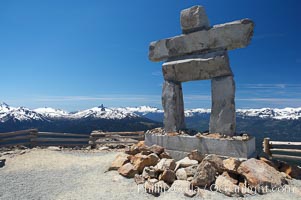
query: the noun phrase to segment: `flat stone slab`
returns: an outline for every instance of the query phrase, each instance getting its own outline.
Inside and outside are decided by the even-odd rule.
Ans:
[[[235,100],[235,82],[232,76],[227,76],[223,77],[212,78],[211,83],[212,105],[210,118],[209,131],[211,133],[219,133],[224,134],[229,136],[233,136],[235,134],[236,124]]]
[[[164,111],[164,128],[166,132],[174,132],[181,129],[185,129],[186,125],[185,126],[184,105],[182,89],[182,85],[181,82],[179,82],[165,81],[163,85],[162,96],[162,103]]]
[[[152,61],[162,61],[173,57],[182,56],[187,54],[191,54],[197,52],[205,52],[211,50],[221,49],[230,50],[238,48],[242,48],[246,46],[250,43],[251,38],[253,34],[254,23],[248,19],[241,20],[214,26],[211,29],[194,32],[186,35],[182,35],[171,38],[161,40],[151,43],[149,49],[149,59]]]
[[[196,80],[204,80],[222,76],[233,76],[230,66],[228,57],[227,52],[218,52],[220,53],[215,53],[199,55],[194,58],[186,59],[175,61],[167,62],[163,64],[162,68],[164,79],[169,81],[173,81],[184,82]]]
[[[149,146],[155,144],[159,145],[163,147],[170,153],[178,159],[181,159],[181,157],[184,157],[193,150],[197,150],[203,154],[216,154],[221,156],[234,157],[242,159],[246,159],[254,156],[256,151],[255,144],[255,138],[251,136],[249,140],[233,140],[225,138],[218,138],[220,139],[212,138],[189,136],[173,136],[150,134],[145,134],[145,144]]]

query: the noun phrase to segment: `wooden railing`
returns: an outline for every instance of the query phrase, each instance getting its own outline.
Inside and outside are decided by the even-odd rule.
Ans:
[[[144,139],[144,132],[105,132],[95,131],[90,134],[59,133],[53,132],[40,132],[36,129],[29,129],[25,130],[5,133],[0,133],[0,147],[7,147],[21,145],[30,147],[41,146],[62,146],[66,147],[85,146],[92,145],[90,146],[94,147],[98,144],[115,143],[119,143],[132,144]]]
[[[98,144],[114,143],[133,144],[138,142],[139,141],[144,140],[144,133],[143,131],[135,132],[102,132],[96,131],[91,133],[90,138],[89,144],[93,147],[94,147]]]
[[[295,142],[275,141],[270,141],[270,138],[264,138],[263,145],[263,151],[267,154],[273,158],[289,160],[301,161],[301,142]]]

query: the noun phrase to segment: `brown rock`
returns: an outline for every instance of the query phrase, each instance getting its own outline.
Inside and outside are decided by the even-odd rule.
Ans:
[[[217,171],[215,167],[214,167],[212,163],[206,160],[203,160],[199,165],[197,169],[197,171],[195,175],[194,176],[193,180],[191,182],[192,185],[195,186],[203,187],[207,186],[207,187],[211,185],[215,180],[215,176]]]
[[[135,174],[134,179],[137,185],[142,184],[146,181],[145,180],[142,175]]]
[[[131,155],[135,155],[141,152],[140,151],[140,150],[138,146],[134,145],[133,145],[129,147],[128,146],[125,150],[125,153]]]
[[[231,178],[229,174],[226,172],[222,173],[224,174],[218,176],[215,182],[215,189],[219,192],[224,194],[228,196],[241,196],[241,193],[240,188],[237,184],[238,181]]]
[[[135,174],[138,174],[138,172],[131,163],[126,163],[126,164],[119,168],[118,170],[119,174],[120,174],[125,177],[130,178],[134,178]]]
[[[272,167],[267,164],[263,161],[252,158],[251,158],[241,164],[238,169],[238,173],[244,176],[250,186],[256,188],[257,191],[263,193],[264,193],[268,191],[263,190],[263,188],[276,188],[281,186],[286,183],[286,181],[281,174],[281,173],[276,170]]]
[[[158,155],[159,155],[164,152],[164,148],[158,145],[153,145],[149,147],[149,150],[152,151],[152,152],[157,154]]]
[[[138,170],[139,173],[142,173],[144,168],[148,166],[155,166],[159,161],[159,157],[155,154],[153,153],[147,156],[145,155],[137,155],[133,158],[132,162],[134,166],[135,169]]]
[[[147,179],[152,178],[158,178],[159,173],[154,167],[150,166],[151,167],[145,167],[142,174],[143,178]]]
[[[128,155],[124,154],[118,154],[115,159],[111,164],[111,165],[108,170],[117,170],[122,166],[130,161],[128,157]]]
[[[224,167],[223,162],[223,158],[219,156],[214,154],[211,154],[207,156],[203,159],[203,161],[207,161],[211,163],[216,169],[216,171],[220,174],[224,173],[222,172],[226,170]]]
[[[201,154],[198,150],[194,150],[192,151],[188,154],[188,158],[192,160],[197,160],[199,163],[203,161],[201,160],[203,160],[205,156]]]
[[[146,147],[145,142],[143,141],[139,141],[136,145],[138,148],[145,147]]]
[[[159,155],[160,159],[164,158],[171,159],[173,158],[166,152],[164,152]]]
[[[171,170],[167,169],[168,170],[164,170],[162,174],[159,176],[159,180],[162,180],[167,183],[171,184],[175,181],[176,177],[175,172]]]
[[[233,173],[237,173],[237,170],[239,166],[241,163],[242,162],[235,158],[229,158],[224,160],[223,161],[223,167],[228,171]]]
[[[165,158],[161,159],[157,165],[155,167],[157,170],[162,172],[167,169],[174,170],[176,166],[175,160],[173,159],[168,159]]]

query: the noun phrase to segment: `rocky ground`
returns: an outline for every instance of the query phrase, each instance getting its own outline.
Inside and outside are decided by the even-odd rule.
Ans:
[[[128,199],[222,199],[236,199],[238,198],[228,197],[223,194],[213,191],[200,189],[194,198],[185,197],[182,191],[175,189],[171,191],[167,191],[163,193],[158,197],[145,193],[142,185],[137,186],[134,179],[129,179],[119,175],[117,171],[107,171],[115,157],[121,152],[111,151],[64,150],[62,151],[57,148],[50,148],[48,149],[14,150],[8,153],[2,152],[0,158],[6,160],[5,165],[0,170],[0,199],[8,200],[45,199]],[[249,199],[301,199],[301,182],[293,179],[289,181],[289,185],[285,186],[286,192],[279,191],[261,195],[256,194],[246,197]]]

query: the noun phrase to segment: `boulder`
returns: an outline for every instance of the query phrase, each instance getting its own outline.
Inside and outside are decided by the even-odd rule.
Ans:
[[[196,160],[191,160],[190,158],[186,157],[176,162],[177,169],[179,167],[185,167],[183,168],[198,164],[198,161]]]
[[[184,34],[185,34],[199,30],[205,29],[209,29],[210,27],[209,21],[205,11],[204,7],[200,6],[195,6],[188,8],[181,11],[181,15],[180,20],[182,30]]]
[[[174,171],[172,170],[166,169],[168,170],[164,170],[162,174],[159,176],[159,180],[162,180],[167,183],[171,184],[175,181],[176,177],[176,175]]]
[[[230,175],[226,172],[222,173],[224,174],[218,176],[215,182],[215,190],[228,196],[241,196],[240,187],[237,185],[238,181],[230,177]]]
[[[147,156],[145,155],[136,155],[132,160],[132,164],[133,164],[135,169],[138,170],[139,173],[142,173],[144,168],[148,166],[155,166],[159,161],[159,157],[154,153],[151,154]]]
[[[196,174],[198,165],[194,165],[190,166],[183,169],[185,170],[188,177],[191,177],[192,175],[192,177]]]
[[[177,180],[187,180],[188,176],[187,178],[187,174],[184,168],[181,168],[177,170],[176,173]]]
[[[218,173],[221,174],[226,170],[224,167],[223,162],[223,158],[219,156],[214,154],[211,154],[207,156],[203,159],[202,163],[203,161],[207,161],[211,163],[215,168]]]
[[[202,161],[205,157],[205,156],[201,154],[198,150],[194,150],[192,151],[188,154],[188,158],[192,160],[197,160],[200,164]]]
[[[237,173],[237,170],[239,166],[241,163],[242,162],[235,158],[229,158],[224,160],[223,161],[223,167],[228,171],[233,173]]]
[[[111,164],[111,165],[108,170],[117,170],[122,166],[130,161],[128,155],[126,154],[118,154],[115,159]]]
[[[212,163],[206,160],[203,160],[199,165],[197,169],[197,171],[192,180],[191,183],[193,186],[204,187],[209,187],[215,180],[215,176],[217,171],[215,167],[214,167]]]
[[[137,185],[142,184],[146,181],[145,180],[142,175],[136,174],[134,175],[134,179]]]
[[[168,154],[170,153],[164,152],[159,155],[160,159],[164,158],[171,159],[173,158]]]
[[[164,152],[164,147],[157,145],[153,145],[149,147],[149,150],[154,153],[158,155],[159,155]]]
[[[259,192],[263,193],[267,192],[262,188],[275,188],[280,187],[284,184],[287,183],[285,179],[281,174],[281,173],[270,166],[263,161],[252,158],[251,158],[241,164],[238,169],[238,173],[244,176],[250,186],[255,188]]]
[[[126,146],[125,153],[131,155],[135,155],[141,152],[140,151],[140,150],[138,146],[134,144],[134,145],[127,147]]]
[[[138,172],[131,163],[127,163],[118,169],[118,173],[123,176],[129,178],[134,178],[135,174],[138,174]]]
[[[162,172],[167,169],[174,170],[176,166],[175,160],[173,159],[168,159],[165,158],[161,159],[157,165],[155,167],[157,170]]]
[[[154,167],[150,166],[151,167],[145,167],[143,171],[142,176],[144,179],[154,178],[158,178],[159,174],[159,173]]]

